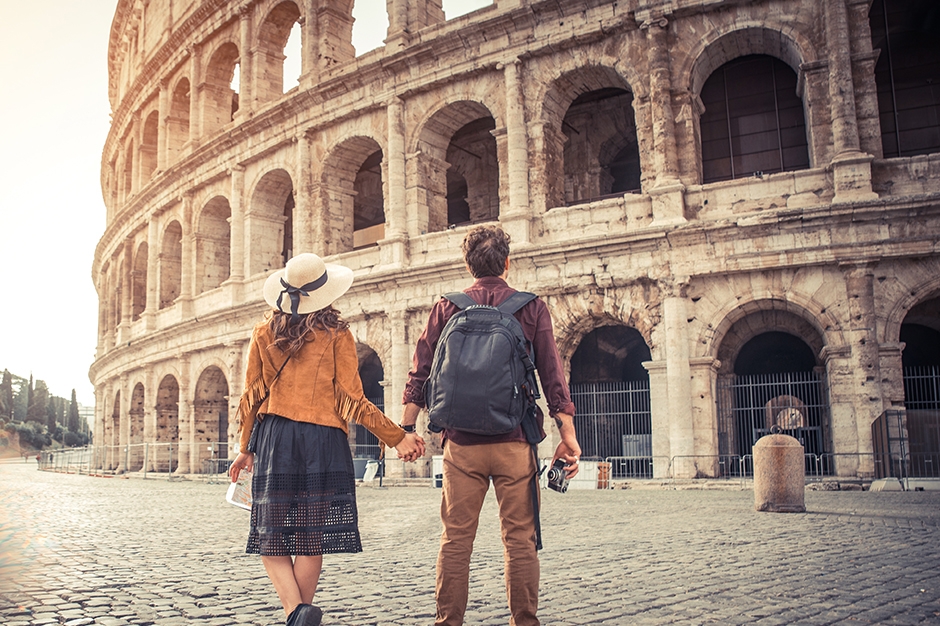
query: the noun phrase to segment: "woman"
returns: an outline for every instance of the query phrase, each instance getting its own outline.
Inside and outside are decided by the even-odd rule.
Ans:
[[[353,336],[332,305],[352,285],[352,271],[345,267],[325,264],[316,254],[301,254],[289,260],[285,268],[271,275],[264,284],[264,300],[274,309],[255,327],[249,350],[245,389],[240,402],[240,452],[230,468],[231,481],[236,481],[241,470],[253,471],[251,522],[247,552],[259,554],[285,611],[288,626],[319,626],[322,612],[311,604],[318,582],[324,553],[361,552],[355,496],[355,477],[347,436],[349,421],[354,421],[372,431],[385,445],[396,448],[399,457],[411,462],[424,454],[424,440],[394,424],[364,397]]]

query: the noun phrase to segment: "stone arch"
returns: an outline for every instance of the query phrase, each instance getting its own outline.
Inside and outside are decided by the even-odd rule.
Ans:
[[[193,410],[193,426],[192,439],[195,449],[192,460],[193,470],[198,471],[202,468],[202,462],[213,458],[224,459],[228,457],[229,425],[229,411],[228,404],[229,388],[226,376],[218,366],[210,365],[203,369],[197,380],[194,391]]]
[[[154,449],[151,455],[151,471],[170,472],[175,470],[179,463],[179,412],[180,390],[177,378],[171,374],[167,374],[161,380],[157,390],[155,406],[155,415]]]
[[[157,167],[157,159],[159,136],[159,112],[155,110],[149,113],[145,120],[141,139],[140,156],[140,179],[144,184],[151,179]]]
[[[275,5],[263,19],[258,30],[257,46],[252,57],[256,79],[253,85],[256,101],[267,102],[279,98],[284,92],[284,51],[294,26],[301,18],[300,8],[293,2],[288,0]]]
[[[553,80],[542,99],[540,119],[543,125],[542,150],[546,165],[546,207],[562,206],[613,194],[639,190],[641,186],[640,155],[633,102],[634,94],[629,82],[616,68],[604,65],[584,65],[565,72]]]
[[[344,140],[332,149],[324,160],[321,182],[322,203],[327,209],[329,229],[328,254],[347,252],[382,239],[385,221],[382,165],[383,150],[374,139],[364,136],[355,136]]]
[[[145,388],[142,382],[137,382],[132,390],[128,412],[128,432],[127,471],[137,471],[142,469],[144,456],[144,427],[145,405]]]
[[[164,230],[159,257],[159,283],[160,295],[159,308],[163,309],[172,306],[181,293],[182,271],[182,227],[178,221],[172,220]]]
[[[817,365],[821,365],[820,355],[826,343],[825,333],[814,316],[805,309],[788,301],[772,299],[751,301],[742,305],[727,315],[715,332],[715,356],[721,363],[719,375],[733,373],[734,361],[745,344],[759,334],[770,332],[784,332],[799,338],[805,342],[817,361]]]
[[[182,156],[184,146],[189,142],[190,128],[190,101],[191,95],[190,82],[188,78],[184,77],[177,81],[171,93],[170,107],[167,122],[167,164],[173,164]]]
[[[802,109],[798,127],[788,133],[794,136],[785,138],[785,145],[801,138],[806,143],[805,167],[811,166],[826,149],[822,146],[814,146],[811,129],[822,122],[812,116],[824,115],[822,106],[818,112],[804,96],[802,65],[816,59],[816,52],[809,40],[796,29],[789,26],[780,25],[776,28],[770,28],[767,24],[739,23],[734,30],[726,31],[717,28],[703,37],[699,44],[676,70],[679,84],[686,85],[697,105],[695,114],[691,115],[694,144],[700,148],[694,155],[696,169],[700,180],[704,180],[702,157],[703,142],[708,143],[709,137],[703,137],[703,115],[702,94],[706,83],[720,68],[738,59],[752,55],[766,56],[781,62],[790,68],[795,76],[792,87],[800,106],[793,109],[793,116],[797,115],[796,108]],[[787,160],[802,163],[804,156],[798,148]],[[789,76],[785,72],[780,76],[789,81]]]
[[[133,269],[131,273],[132,296],[131,307],[132,322],[138,320],[146,307],[147,291],[148,287],[147,282],[147,276],[149,261],[149,247],[147,241],[140,243],[135,254],[133,264]]]
[[[220,195],[209,200],[196,218],[196,232],[195,243],[196,267],[199,272],[197,279],[197,293],[202,293],[220,286],[229,277],[231,264],[230,253],[231,242],[230,231],[231,208],[228,199]]]
[[[420,128],[415,145],[417,175],[411,185],[417,185],[420,202],[426,212],[426,232],[439,232],[456,223],[453,219],[461,219],[461,224],[497,220],[499,215],[499,167],[496,142],[492,132],[496,127],[496,119],[485,105],[470,99],[448,103],[430,115]]]
[[[751,454],[753,443],[777,425],[799,440],[808,454],[820,455],[832,452],[831,415],[822,353],[827,339],[808,311],[792,305],[785,307],[778,301],[755,301],[737,309],[728,321],[717,347],[717,356],[721,363],[717,373],[716,392],[719,455],[744,456]]]
[[[677,83],[686,85],[691,92],[698,94],[708,77],[723,64],[742,56],[760,54],[776,57],[786,63],[794,72],[799,73],[801,64],[817,60],[817,55],[810,41],[797,30],[782,24],[772,27],[766,24],[747,24],[737,23],[735,29],[729,31],[716,29],[696,41],[697,45],[676,69]]]
[[[940,297],[940,274],[936,272],[940,267],[940,263],[932,263],[921,267],[925,275],[914,286],[907,289],[894,303],[888,312],[885,320],[883,336],[878,339],[882,342],[893,343],[899,341],[901,326],[916,307],[929,300]],[[909,284],[916,281],[908,279]]]
[[[280,269],[293,255],[293,231],[294,189],[291,175],[285,169],[275,169],[265,173],[255,186],[246,217],[246,241],[250,242],[248,254],[249,264],[249,275]]]
[[[239,61],[239,50],[237,44],[230,42],[226,42],[217,48],[210,57],[205,70],[205,79],[202,85],[202,124],[201,131],[207,138],[218,132],[233,120],[235,113],[239,108],[238,93],[231,87]]]
[[[384,412],[384,391],[383,384],[385,377],[384,367],[380,358],[373,348],[365,344],[357,342],[356,347],[359,366],[359,373],[365,396]],[[365,428],[358,425],[350,424],[350,443],[355,457],[378,459],[380,451],[379,442],[376,436]]]

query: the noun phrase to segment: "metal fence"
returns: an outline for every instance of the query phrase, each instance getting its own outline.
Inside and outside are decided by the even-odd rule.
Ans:
[[[720,378],[717,382],[717,402],[719,449],[720,455],[730,457],[745,457],[751,454],[754,443],[776,426],[784,433],[798,439],[808,454],[823,455],[831,453],[830,410],[825,382],[821,373],[810,371],[760,375],[738,375]]]
[[[586,383],[570,385],[572,401],[576,406],[575,424],[583,458],[596,458],[621,457],[625,459],[641,459],[652,457],[652,436],[649,381],[629,381],[625,382]],[[629,468],[623,465],[627,471],[638,471],[641,466]]]

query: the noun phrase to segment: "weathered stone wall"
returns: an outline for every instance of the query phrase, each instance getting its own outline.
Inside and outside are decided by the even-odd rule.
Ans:
[[[352,1],[207,0],[203,2],[119,0],[111,35],[109,65],[113,123],[102,154],[101,183],[109,217],[91,270],[100,298],[98,352],[91,373],[97,392],[95,442],[114,447],[101,466],[121,471],[172,465],[180,471],[201,471],[210,442],[228,443],[222,456],[234,454],[235,414],[250,330],[266,309],[259,295],[267,272],[282,267],[285,256],[311,250],[356,270],[356,283],[338,304],[360,343],[382,361],[386,411],[396,418],[413,348],[434,299],[469,283],[458,249],[468,226],[452,224],[448,198],[464,183],[470,218],[496,217],[514,239],[510,284],[539,293],[553,311],[557,341],[567,368],[583,338],[602,325],[635,328],[648,346],[653,456],[656,474],[714,475],[720,442],[716,381],[733,374],[735,358],[749,339],[772,330],[795,335],[811,348],[828,387],[830,452],[847,455],[837,466],[840,474],[870,474],[871,421],[887,408],[904,405],[898,333],[907,313],[919,305],[934,320],[940,283],[938,155],[882,160],[867,4],[864,0],[556,1],[507,0],[446,22],[438,0],[388,0],[390,24],[385,46],[356,58],[350,42]],[[701,88],[723,63],[754,54],[777,57],[795,72],[804,111],[810,168],[702,184]],[[301,85],[283,94],[282,51],[294,22],[303,28]],[[615,157],[627,148],[637,151],[639,189],[610,193]],[[370,189],[374,204],[376,175],[381,176],[384,223],[368,233],[356,231],[354,219]],[[357,182],[364,162],[380,158],[367,187]],[[157,450],[129,456],[119,449],[147,442]],[[673,458],[695,458],[694,471],[677,470]],[[237,64],[240,78],[237,95],[230,84]]]

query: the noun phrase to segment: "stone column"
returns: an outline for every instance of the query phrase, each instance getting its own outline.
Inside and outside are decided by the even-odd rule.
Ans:
[[[200,140],[202,123],[201,115],[202,111],[202,99],[201,95],[203,90],[202,86],[201,69],[201,47],[195,44],[188,47],[188,51],[190,59],[190,108],[189,131],[189,143],[192,148],[198,146]]]
[[[311,158],[310,141],[305,132],[301,132],[295,139],[295,157],[297,165],[296,171],[298,178],[295,184],[293,219],[293,253],[313,252],[323,254],[321,250],[315,249],[315,240],[312,233],[313,224],[310,206],[310,186]]]
[[[854,477],[874,471],[869,458],[865,465],[860,465],[860,458],[852,455],[860,452],[857,403],[858,394],[855,358],[850,345],[842,346],[825,346],[821,352],[820,359],[824,365],[828,384],[833,451],[838,455],[835,460],[836,476]],[[871,437],[870,430],[864,436],[870,443]]]
[[[387,162],[386,196],[387,200],[385,236],[379,243],[381,250],[383,266],[403,266],[406,262],[406,242],[407,238],[406,211],[406,173],[404,114],[404,106],[401,99],[394,97],[387,105],[387,121],[388,127],[387,150],[383,160]]]
[[[500,221],[510,235],[514,244],[527,244],[531,239],[530,226],[531,214],[529,206],[529,168],[528,139],[526,130],[524,92],[521,76],[521,61],[517,58],[503,65],[506,94],[506,128],[508,183],[508,206],[504,215],[501,209]]]
[[[652,158],[655,180],[653,187],[648,191],[652,197],[654,225],[665,225],[685,222],[684,211],[684,187],[679,180],[674,118],[672,102],[671,76],[667,35],[668,21],[664,16],[641,23],[640,28],[647,31],[647,56],[650,78],[649,102],[654,146]]]
[[[721,363],[712,357],[690,358],[690,391],[691,415],[694,438],[694,446],[696,455],[716,457],[719,455],[718,436],[718,422],[716,398],[717,373]],[[719,466],[713,466],[711,476],[719,475]],[[699,467],[705,469],[700,462]]]
[[[869,264],[843,266],[847,294],[848,314],[846,335],[851,349],[851,365],[855,380],[855,413],[858,432],[858,453],[865,454],[872,452],[871,439],[871,424],[884,410],[885,404],[882,398],[880,363],[880,353],[877,332],[877,317],[874,300],[874,272]]]
[[[191,470],[191,455],[198,452],[193,444],[193,405],[191,400],[194,392],[191,386],[190,354],[183,354],[179,360],[179,371],[180,375],[179,384],[178,419],[178,445],[176,458],[178,464],[174,474],[188,474]]]
[[[318,59],[319,53],[319,44],[318,21],[317,15],[319,0],[303,0],[303,13],[301,25],[302,31],[302,73],[299,81],[302,88],[306,89],[314,85],[318,81],[319,75]]]
[[[168,130],[168,122],[170,102],[169,84],[167,80],[161,80],[159,85],[158,108],[158,126],[157,151],[157,171],[162,172],[167,168],[168,142],[169,133]]]
[[[146,285],[145,308],[141,316],[147,330],[153,330],[155,322],[154,317],[159,307],[159,294],[157,285],[158,275],[158,266],[157,257],[159,249],[159,231],[156,216],[151,215],[148,225],[148,253],[146,273]]]
[[[643,367],[649,372],[653,468],[653,478],[659,478],[670,477],[671,468],[672,446],[670,430],[669,395],[666,360],[642,362]]]
[[[230,270],[229,281],[236,282],[243,281],[245,274],[245,253],[246,249],[244,238],[245,234],[244,222],[245,218],[244,205],[244,166],[235,165],[229,170],[230,182],[230,207],[231,211],[230,224]]]
[[[255,5],[252,3],[239,8],[239,52],[240,56],[239,61],[240,70],[239,79],[239,107],[236,113],[236,121],[242,121],[250,117],[254,109],[253,96],[254,79],[253,70],[253,52],[252,48],[253,36],[253,15]]]
[[[386,5],[389,23],[385,42],[387,52],[392,53],[396,52],[406,47],[410,42],[410,32],[408,28],[408,0],[386,0]]]
[[[831,163],[835,188],[834,202],[866,201],[878,198],[871,188],[871,167],[872,155],[861,152],[856,113],[851,51],[845,0],[824,0],[829,70],[829,91],[834,157]]]
[[[130,398],[130,393],[127,387],[127,375],[124,374],[119,377],[120,400],[119,409],[119,419],[118,432],[114,433],[117,446],[115,450],[115,474],[123,474],[127,469],[126,461],[127,455],[126,449],[129,443],[130,419],[129,420],[128,410]]]
[[[143,420],[143,442],[149,450],[144,458],[142,450],[140,454],[143,459],[142,470],[147,471],[155,470],[154,462],[155,449],[151,447],[156,441],[156,421],[157,417],[156,410],[157,389],[156,374],[151,364],[144,367],[145,397]]]
[[[665,286],[666,295],[663,301],[663,331],[661,335],[665,342],[666,380],[668,396],[669,433],[673,458],[684,457],[673,464],[676,477],[685,478],[694,478],[698,472],[702,459],[691,458],[698,454],[695,444],[695,431],[693,421],[691,395],[691,372],[689,342],[685,292],[686,284],[679,283]],[[713,470],[710,460],[704,460],[708,465],[700,469],[707,474]]]
[[[194,291],[195,259],[195,237],[192,225],[192,196],[189,192],[182,197],[182,213],[181,228],[182,232],[181,251],[181,279],[179,300],[183,319],[189,318],[192,313],[192,300]]]
[[[122,261],[121,265],[123,272],[119,278],[121,285],[121,316],[117,330],[118,344],[122,344],[127,341],[132,316],[131,305],[133,288],[132,283],[133,259],[133,240],[129,238],[125,240],[122,252]]]

